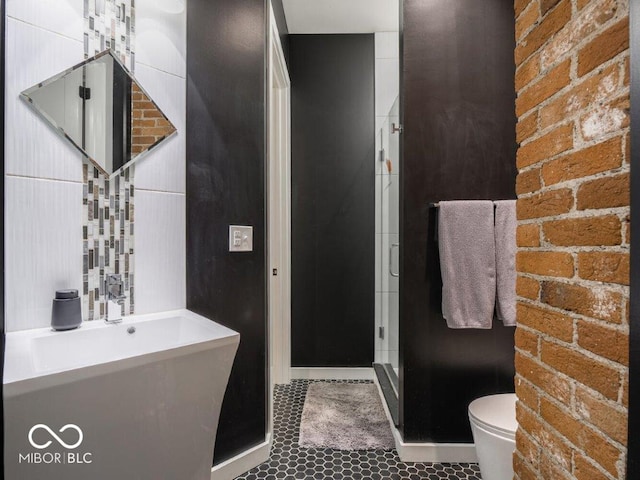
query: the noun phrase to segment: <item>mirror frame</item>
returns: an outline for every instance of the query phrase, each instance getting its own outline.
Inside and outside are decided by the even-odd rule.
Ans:
[[[177,134],[178,130],[175,125],[157,104],[134,76],[109,48],[43,81],[36,84],[20,93],[20,97],[54,130],[62,137],[69,141],[82,155],[93,166],[108,179],[115,177],[131,166],[137,161],[145,156],[160,144]],[[127,162],[116,170],[110,173],[104,169],[96,159],[92,157],[73,139],[44,111],[36,106],[30,95],[41,88],[51,84],[80,68],[107,55],[111,57],[116,64],[120,66],[132,81],[135,82],[142,92],[171,125],[174,128],[172,133],[161,138],[144,150],[134,156]]]

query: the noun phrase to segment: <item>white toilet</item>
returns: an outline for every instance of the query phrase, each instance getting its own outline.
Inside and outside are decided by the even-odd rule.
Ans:
[[[468,412],[480,468],[482,480],[512,480],[514,474],[512,461],[515,448],[515,436],[517,428],[516,413],[516,394],[498,394],[475,399],[469,406]]]

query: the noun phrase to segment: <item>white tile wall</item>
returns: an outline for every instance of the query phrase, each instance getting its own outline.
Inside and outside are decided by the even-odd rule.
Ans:
[[[84,30],[83,0],[6,0],[6,12],[7,16],[18,19],[30,24],[65,36],[78,41],[82,41]]]
[[[399,233],[399,175],[388,175],[382,177],[382,233]]]
[[[399,321],[399,292],[390,292],[383,294],[383,309],[389,313],[388,322],[388,340],[390,346],[398,345]]]
[[[7,331],[49,326],[52,301],[56,288],[82,288],[82,157],[37,116],[18,96],[21,91],[84,60],[83,35],[83,0],[7,0],[6,137],[6,227]],[[166,14],[156,7],[154,0],[137,0],[136,5],[136,76],[179,130],[179,134],[147,156],[136,169],[135,220],[135,286],[136,312],[142,313],[185,307],[185,146],[184,142],[186,81],[186,11],[179,15]]]
[[[383,238],[383,234],[376,233],[375,250],[376,259],[375,278],[375,287],[376,293],[382,292],[382,258]]]
[[[137,190],[135,203],[136,211],[136,282],[135,296],[136,313],[147,313],[184,308],[186,301],[185,216],[185,195]]]
[[[51,302],[57,289],[75,288],[82,290],[82,183],[65,182],[7,176],[5,197],[6,305],[7,331],[12,331],[50,326]]]
[[[399,36],[398,32],[377,32],[374,37],[375,47],[375,58],[378,59],[399,59]]]
[[[398,272],[398,264],[399,260],[398,253],[398,248],[394,248],[392,253],[390,246],[399,242],[399,234],[381,234],[382,240],[381,271],[382,273],[381,292],[399,292],[399,282],[398,277],[394,277],[389,274],[389,258],[391,254],[392,266],[394,272]]]
[[[176,127],[178,133],[137,162],[135,183],[136,191],[136,272],[135,289],[136,313],[147,313],[186,307],[186,249],[185,238],[186,220],[185,187],[186,177],[186,148],[185,137],[186,115],[186,10],[179,14],[170,14],[159,9],[155,0],[137,0],[136,5],[136,78]]]
[[[157,6],[156,0],[137,0],[136,5],[136,66],[143,64],[181,77],[186,79],[186,10],[179,14],[167,13]]]
[[[397,358],[398,352],[399,314],[399,293],[395,292],[380,293],[382,302],[382,310],[383,314],[382,323],[385,328],[385,338],[380,346],[383,362],[391,362],[393,358]],[[399,365],[395,362],[394,366]]]
[[[397,358],[398,304],[398,279],[389,275],[389,258],[391,245],[399,240],[399,191],[398,162],[394,160],[393,171],[389,172],[385,163],[380,160],[379,152],[383,146],[386,151],[385,157],[390,158],[389,133],[390,122],[388,115],[399,93],[399,38],[397,32],[382,32],[375,34],[375,101],[376,153],[375,158],[376,186],[376,302],[381,302],[376,319],[376,326],[385,326],[385,338],[380,341],[376,327],[375,358],[379,362],[388,362]],[[398,271],[398,249],[393,249],[393,269]],[[390,121],[399,122],[395,118]]]
[[[399,92],[399,58],[385,58],[381,59],[375,58],[375,98],[376,106],[375,108],[376,116],[386,116],[389,112]]]
[[[84,57],[82,42],[74,40],[12,18],[7,18],[6,68],[6,140],[5,150],[7,174],[76,181],[82,181],[82,156],[69,142],[65,140],[37,115],[19,96],[22,91],[82,61]]]
[[[380,159],[380,151],[383,146],[387,149],[386,131],[388,127],[387,117],[381,116],[375,116],[375,133],[376,131],[375,140],[376,140],[375,147],[375,175],[385,175],[389,173],[386,167],[385,162]],[[384,135],[385,139],[382,138]]]
[[[378,329],[379,326],[383,326],[382,305],[382,292],[376,292],[374,297],[375,299],[375,325],[376,323],[375,332],[375,352],[382,351],[384,348],[384,340],[379,338]]]
[[[375,226],[375,233],[379,234],[383,232],[382,227],[382,207],[381,203],[382,199],[382,191],[383,179],[382,175],[376,175],[375,180],[375,193],[376,203]]]
[[[136,77],[139,82],[177,129],[177,133],[160,145],[153,151],[136,163],[135,186],[140,189],[185,193],[185,162],[186,154],[185,131],[186,109],[186,81],[182,78],[139,63],[136,67]]]

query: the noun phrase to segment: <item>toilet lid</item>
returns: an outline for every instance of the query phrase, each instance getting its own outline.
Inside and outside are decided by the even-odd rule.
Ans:
[[[516,412],[516,395],[514,394],[503,394],[487,396],[474,400],[469,406],[469,415],[478,422],[493,428],[514,435],[517,429]]]

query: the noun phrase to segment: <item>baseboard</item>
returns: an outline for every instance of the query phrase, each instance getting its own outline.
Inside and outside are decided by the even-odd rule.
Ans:
[[[401,461],[406,462],[423,462],[446,463],[474,463],[478,462],[475,446],[474,444],[446,443],[404,443],[399,432],[396,428],[392,428],[397,450]]]
[[[211,480],[232,480],[237,477],[268,460],[271,446],[271,434],[267,434],[266,441],[220,464],[213,467],[211,471]]]
[[[402,438],[400,432],[395,426],[393,421],[378,380],[375,377],[374,381],[378,388],[378,392],[393,434],[397,452],[402,462],[423,462],[446,463],[474,463],[478,462],[475,446],[474,444],[446,443],[405,443]]]
[[[291,367],[291,379],[298,379],[323,380],[373,380],[375,376],[373,368],[363,367],[359,368],[343,367],[328,368],[322,367]]]

